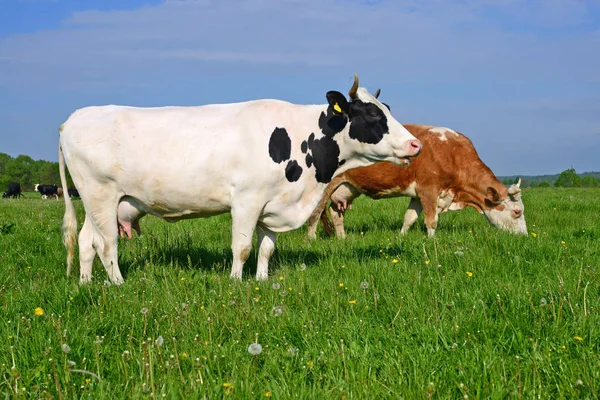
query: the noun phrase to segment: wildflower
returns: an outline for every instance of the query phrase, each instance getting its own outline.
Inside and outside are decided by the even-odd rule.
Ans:
[[[312,367],[313,367],[314,363],[313,361],[307,361],[307,366]]]
[[[302,271],[305,271],[306,269],[307,268],[305,263],[302,263],[299,268],[301,272]]]
[[[258,291],[260,290],[259,287],[255,287],[255,290]]]
[[[77,363],[71,360],[68,360],[67,363],[69,367],[69,368],[73,368],[76,364]]]
[[[398,263],[399,260],[395,258],[392,260],[392,263],[395,263],[393,264]]]
[[[464,256],[464,252],[460,251],[459,252],[458,250],[454,252],[455,255],[460,256]]]
[[[344,287],[344,285],[341,281],[339,284],[339,287]]]
[[[281,276],[279,278],[280,281],[284,280],[284,278],[285,277]]]
[[[430,260],[428,258],[425,262],[426,265],[429,265],[430,264]]]
[[[470,271],[466,271],[467,276],[472,277],[473,275],[474,274]]]
[[[228,394],[233,390],[234,386],[233,384],[225,382],[224,384],[223,382],[223,388],[225,389],[225,393]]]
[[[578,341],[583,341],[583,338],[579,336],[575,336],[572,338]]]
[[[533,238],[537,237],[537,234],[535,232],[533,232],[531,233],[532,237],[535,237]]]
[[[294,356],[298,353],[299,349],[298,348],[290,347],[288,350],[289,355],[293,357]]]
[[[272,289],[275,290],[279,290],[280,288],[280,284],[277,282],[276,282],[272,284]]]
[[[180,279],[181,281],[185,281],[187,279],[185,277],[181,277]]]
[[[209,290],[209,294],[212,296],[216,296],[217,294],[217,293],[214,289],[210,289],[212,290]]]
[[[352,304],[356,304],[357,302],[357,300],[350,300],[349,303]]]
[[[264,396],[267,397],[272,397],[272,395],[270,391],[266,391],[268,392],[265,392]]]
[[[540,307],[545,307],[547,305],[547,301],[543,296],[540,300]]]
[[[160,336],[155,340],[155,344],[159,347],[161,347],[163,345],[164,341],[163,337],[161,336]]]
[[[65,343],[64,342],[61,346],[62,351],[66,354],[68,354],[71,350],[71,348]]]
[[[576,385],[582,386],[583,385],[583,381],[581,380],[577,380],[576,383]]]
[[[36,316],[42,316],[44,314],[44,310],[40,307],[36,307],[38,308],[35,308],[34,313]]]
[[[184,352],[181,354],[183,358],[188,358],[189,355],[185,352]]]
[[[344,269],[345,269],[345,265],[342,265],[341,268]]]
[[[148,310],[148,308],[145,308],[145,307],[140,310],[140,311],[143,315],[147,314]]]
[[[288,287],[288,291],[292,291],[292,287],[290,287],[292,286]]]
[[[369,283],[365,280],[363,280],[360,285],[360,288],[364,290],[368,289],[369,285]]]
[[[563,349],[566,349],[566,347],[567,346],[563,345],[562,344],[561,349],[565,350]]]
[[[248,347],[248,351],[250,354],[255,356],[261,354],[262,350],[262,345],[258,343],[253,343]]]
[[[272,309],[272,314],[274,317],[278,317],[278,316],[282,315],[282,307],[280,306],[274,306]]]

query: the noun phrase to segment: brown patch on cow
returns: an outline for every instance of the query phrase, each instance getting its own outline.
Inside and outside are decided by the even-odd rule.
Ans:
[[[242,263],[245,263],[249,257],[251,251],[251,247],[249,246],[247,246],[242,249],[240,253],[240,259]]]

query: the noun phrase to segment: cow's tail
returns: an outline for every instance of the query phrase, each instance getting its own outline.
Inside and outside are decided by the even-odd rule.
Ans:
[[[308,237],[311,239],[316,239],[317,226],[320,218],[323,224],[326,235],[332,236],[334,228],[328,218],[325,209],[328,201],[337,188],[344,183],[347,182],[345,174],[341,174],[333,178],[326,188],[324,193],[319,203],[311,215],[308,220]]]
[[[68,192],[65,169],[65,159],[59,139],[59,170],[62,188],[65,201],[65,211],[62,228],[63,234],[63,242],[67,251],[67,276],[69,276],[71,271],[75,250],[75,245],[77,237],[77,222],[75,209]]]

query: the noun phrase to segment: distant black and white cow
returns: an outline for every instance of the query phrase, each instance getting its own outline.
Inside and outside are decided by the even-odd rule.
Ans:
[[[42,199],[53,198],[59,199],[59,188],[61,191],[61,196],[62,194],[62,189],[61,189],[56,185],[45,185],[35,184],[34,187],[34,191],[38,191],[41,195]]]
[[[7,191],[3,193],[2,198],[18,198],[22,196],[20,184],[16,182],[12,182],[8,184],[8,186]]]
[[[75,197],[79,198],[80,196],[78,190],[75,188],[68,188],[68,190],[67,190],[70,197]]]
[[[256,279],[263,280],[268,278],[268,262],[274,250],[276,233],[297,229],[304,224],[320,200],[327,185],[333,177],[347,170],[379,161],[390,161],[401,165],[420,152],[421,144],[391,114],[389,110],[365,89],[359,87],[356,75],[348,100],[341,92],[329,91],[326,95],[328,105],[299,105],[277,100],[259,100],[240,103],[185,107],[140,108],[121,106],[88,107],[75,111],[59,129],[59,164],[62,187],[66,188],[65,163],[81,196],[87,214],[79,236],[80,282],[91,280],[93,259],[98,254],[112,282],[119,285],[123,280],[118,264],[118,233],[131,237],[131,229],[139,229],[138,220],[147,213],[173,222],[183,219],[205,217],[230,212],[232,216],[232,278],[241,280],[243,267],[251,251],[253,233],[256,227],[259,247]],[[63,240],[67,249],[67,275],[71,268],[77,234],[75,209],[67,193],[65,197],[66,209],[63,224]]]

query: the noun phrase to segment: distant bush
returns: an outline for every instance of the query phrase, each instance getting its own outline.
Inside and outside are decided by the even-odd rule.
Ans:
[[[538,187],[543,188],[547,188],[551,186],[549,182],[545,181],[543,181],[539,183]]]

